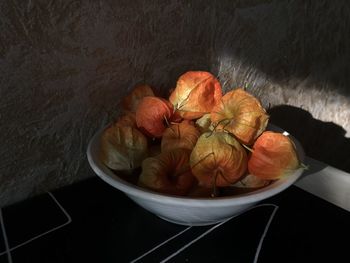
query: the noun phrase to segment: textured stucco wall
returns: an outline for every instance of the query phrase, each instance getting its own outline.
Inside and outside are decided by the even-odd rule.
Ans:
[[[94,175],[87,164],[85,153],[87,144],[92,135],[118,112],[118,103],[123,95],[137,83],[144,82],[151,84],[162,94],[174,86],[177,77],[187,69],[210,70],[219,77],[226,91],[237,85],[243,86],[261,98],[265,106],[270,105],[273,119],[280,125],[288,127],[296,121],[299,128],[294,131],[307,143],[316,131],[323,129],[323,137],[319,136],[306,147],[309,153],[327,162],[327,156],[313,149],[332,131],[337,135],[335,145],[342,145],[341,152],[350,149],[345,133],[350,134],[349,47],[349,4],[345,1],[306,1],[273,1],[253,0],[241,1],[120,1],[73,1],[35,1],[5,0],[0,2],[0,168],[0,207],[33,195],[81,180]],[[347,160],[334,159],[333,164],[346,169]],[[291,105],[299,108],[274,107],[277,105]],[[324,122],[332,122],[333,129],[328,129]],[[322,153],[329,150],[321,147]]]

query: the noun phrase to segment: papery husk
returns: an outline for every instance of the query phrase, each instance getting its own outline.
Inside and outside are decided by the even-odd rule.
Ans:
[[[192,121],[185,120],[180,123],[171,124],[164,132],[161,141],[161,151],[170,151],[177,148],[182,148],[192,150],[197,141],[200,134],[199,130],[195,127]]]
[[[213,187],[215,186],[220,187],[232,185],[240,179],[245,173],[247,169],[247,155],[245,150],[235,138],[226,132],[207,132],[200,136],[191,154],[190,161],[192,172],[202,186],[207,187]]]
[[[260,135],[260,136],[253,145],[252,152],[249,158],[248,163],[248,169],[250,173],[260,178],[268,180],[275,180],[283,177],[288,175],[293,172],[300,167],[300,162],[296,150],[295,146],[293,142],[289,137],[284,135],[280,133],[270,131],[266,131]]]
[[[216,130],[224,130],[231,133],[242,143],[246,145],[252,145],[257,137],[266,129],[269,117],[264,109],[256,98],[242,89],[238,88],[227,93],[223,96],[220,103],[214,107],[211,113],[211,118]]]
[[[252,174],[248,174],[244,176],[238,181],[238,182],[231,186],[241,188],[261,188],[266,186],[270,184],[271,182],[271,180],[267,180],[259,177]]]
[[[145,187],[158,192],[174,195],[186,195],[192,187],[195,181],[190,169],[189,162],[190,150],[179,148],[172,151],[163,152],[155,157],[150,157],[145,159],[142,164],[142,172],[139,177],[138,186]]]
[[[212,124],[211,119],[211,114],[209,113],[205,114],[201,117],[202,118],[197,119],[195,123],[198,128],[200,131],[202,133],[210,131],[213,131],[214,127]]]
[[[148,145],[147,138],[139,131],[135,128],[129,126],[111,125],[104,130],[101,137],[100,154],[100,159],[105,165],[111,169],[123,171],[132,170],[136,168],[141,166],[143,159],[147,157],[148,153]]]
[[[172,104],[168,101],[162,98],[149,96],[150,97],[144,97],[140,102],[137,108],[136,113],[136,124],[139,129],[150,137],[157,138],[161,138],[168,124],[167,122],[170,120],[173,114],[173,108]]]
[[[138,105],[142,99],[143,98],[147,96],[155,96],[155,95],[151,86],[146,84],[140,84],[135,86],[132,90],[127,96],[123,98],[121,105],[123,111],[130,112],[136,112]]]
[[[170,94],[169,100],[174,106],[175,110],[185,119],[195,119],[199,118],[205,114],[210,112],[215,105],[221,100],[222,94],[221,86],[218,80],[211,73],[204,71],[188,71],[179,77],[176,86],[175,90]]]
[[[127,126],[135,128],[137,128],[136,121],[136,116],[135,112],[133,112],[127,111],[129,112],[125,112],[119,116],[117,120],[115,121],[115,125],[122,126]]]

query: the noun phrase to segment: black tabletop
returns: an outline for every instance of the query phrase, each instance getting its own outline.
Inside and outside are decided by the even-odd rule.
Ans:
[[[20,203],[1,209],[0,263],[40,262],[246,262],[350,262],[347,239],[350,235],[350,213],[294,186],[239,215],[225,222],[211,226],[195,227],[182,226],[167,222],[150,213],[137,205],[121,192],[110,186],[98,178],[94,177],[74,185],[32,198]]]

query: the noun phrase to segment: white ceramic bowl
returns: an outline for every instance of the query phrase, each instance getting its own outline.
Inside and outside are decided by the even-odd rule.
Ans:
[[[277,194],[289,187],[301,176],[303,171],[302,167],[286,178],[280,179],[265,187],[255,191],[243,194],[225,197],[209,198],[203,198],[181,197],[162,194],[145,189],[125,181],[108,168],[100,161],[98,157],[100,149],[100,139],[103,129],[95,134],[89,143],[87,153],[89,163],[96,174],[107,183],[125,193],[132,200],[145,209],[166,220],[177,224],[188,225],[207,225],[217,223],[230,218],[261,201]],[[299,156],[303,161],[304,157],[304,152],[300,144],[295,138],[291,137],[295,142]],[[268,129],[282,131],[278,128],[270,125]],[[289,135],[285,132],[288,137]]]

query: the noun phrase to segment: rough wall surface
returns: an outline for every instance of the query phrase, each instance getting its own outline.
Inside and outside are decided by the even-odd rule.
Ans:
[[[327,162],[329,147],[319,145],[332,132],[337,137],[326,145],[333,145],[334,151],[349,151],[350,117],[350,62],[349,5],[346,1],[278,1],[249,0],[245,1],[148,1],[144,0],[126,1],[73,1],[33,1],[5,0],[0,2],[0,132],[1,139],[0,156],[0,207],[39,193],[53,189],[93,176],[85,156],[88,141],[95,132],[117,114],[119,101],[136,83],[145,82],[157,88],[160,94],[164,94],[175,85],[176,79],[181,73],[191,69],[211,71],[218,76],[225,90],[240,86],[244,86],[261,99],[265,106],[270,107],[271,118],[281,125],[292,129],[306,145],[307,153]],[[329,160],[333,165],[350,170],[348,158]]]

